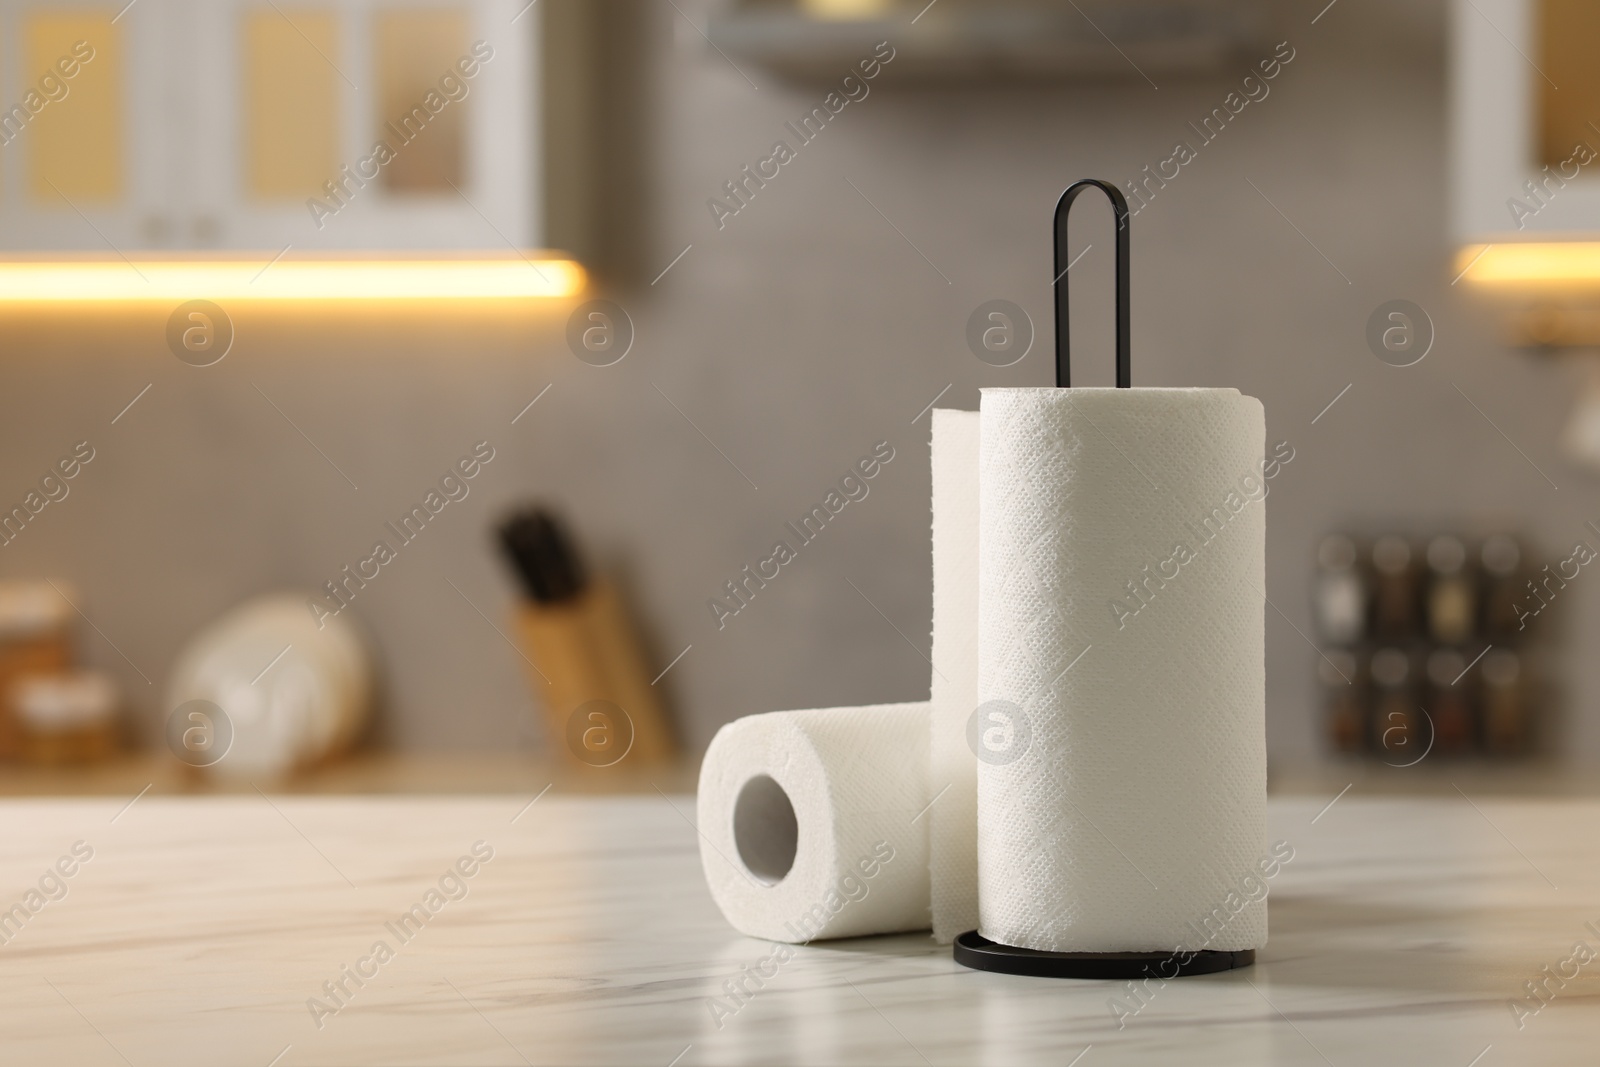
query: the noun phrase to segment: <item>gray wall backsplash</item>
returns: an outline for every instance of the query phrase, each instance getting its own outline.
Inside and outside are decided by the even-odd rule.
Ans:
[[[247,596],[284,588],[313,589],[353,562],[477,440],[497,453],[470,488],[358,596],[353,609],[378,640],[386,679],[377,742],[412,750],[538,747],[540,732],[522,661],[477,609],[509,635],[515,588],[490,539],[493,520],[528,497],[558,505],[595,565],[617,574],[641,617],[656,670],[693,645],[662,682],[694,750],[732,717],[774,709],[926,698],[931,604],[927,404],[975,408],[981,386],[1047,385],[1051,380],[1050,211],[1063,186],[1081,176],[1133,179],[1187,141],[1197,153],[1133,221],[1134,384],[1235,387],[1264,401],[1269,437],[1296,450],[1268,498],[1268,742],[1274,758],[1307,760],[1322,751],[1308,601],[1311,555],[1318,536],[1355,518],[1427,525],[1477,517],[1526,532],[1548,559],[1565,556],[1596,508],[1596,477],[1564,461],[1556,444],[1581,368],[1505,349],[1488,312],[1452,278],[1442,4],[1344,0],[1311,26],[1319,2],[1285,16],[1292,62],[1208,145],[1190,128],[1240,86],[1246,69],[1198,78],[959,86],[903,83],[892,63],[720,230],[706,201],[771,149],[828,91],[723,60],[670,5],[618,4],[641,61],[611,91],[637,110],[605,133],[612,272],[599,293],[624,305],[638,328],[631,354],[608,369],[582,364],[565,346],[567,304],[534,311],[232,308],[238,338],[224,362],[202,370],[179,363],[165,348],[166,307],[0,318],[8,387],[0,398],[0,499],[19,499],[57,457],[87,438],[97,458],[0,556],[0,576],[68,579],[95,627],[78,630],[86,658],[121,681],[147,744],[158,743],[165,680],[180,647],[199,626]],[[720,629],[707,602],[883,440],[894,458],[800,555]],[[1094,246],[1075,269],[1077,384],[1110,384],[1109,213],[1086,200],[1072,244]],[[1393,297],[1423,304],[1438,329],[1433,352],[1410,369],[1380,363],[1363,341],[1368,314]],[[1008,369],[981,364],[964,343],[968,314],[994,297],[1021,304],[1037,329],[1032,353]],[[1569,654],[1600,637],[1600,592],[1581,578],[1562,606]],[[1574,654],[1560,662],[1568,707],[1600,703],[1600,663]],[[1562,725],[1563,753],[1600,758],[1600,720],[1574,710]],[[353,488],[284,418],[286,413],[360,489]],[[686,17],[703,26],[709,4],[681,0]],[[148,383],[151,390],[113,426],[110,420]]]

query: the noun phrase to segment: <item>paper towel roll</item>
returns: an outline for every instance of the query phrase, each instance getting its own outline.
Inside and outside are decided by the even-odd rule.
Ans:
[[[702,864],[713,898],[729,922],[744,935],[799,944],[816,939],[927,929],[930,920],[927,820],[928,703],[775,712],[744,717],[721,728],[706,751],[699,782],[697,808]]]
[[[1035,950],[1100,952],[1256,948],[1266,941],[1266,903],[1248,900],[1265,833],[1263,608],[1265,515],[1264,418],[1261,403],[1232,389],[983,389],[981,404],[979,613],[979,696],[987,710],[978,773],[980,932],[994,941]]]
[[[978,705],[978,521],[979,413],[936,408],[932,413],[932,506],[933,618],[929,790],[937,799],[928,813],[932,932],[936,941],[947,943],[978,924],[976,758],[966,739],[967,722]]]

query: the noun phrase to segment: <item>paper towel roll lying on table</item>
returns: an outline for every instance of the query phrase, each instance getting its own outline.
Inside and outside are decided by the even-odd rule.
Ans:
[[[936,940],[945,944],[978,924],[976,758],[966,739],[967,722],[978,705],[978,515],[979,413],[936,408],[932,413],[932,507],[933,613],[929,790],[939,800],[928,811],[932,930]]]
[[[697,809],[702,865],[714,900],[733,927],[750,936],[789,942],[925,929],[929,926],[929,878],[926,809],[929,706],[921,703],[775,712],[744,717],[721,728],[707,750],[700,774]]]
[[[1265,825],[1263,610],[1265,517],[1264,416],[1259,401],[1227,389],[1074,389],[982,389],[980,474],[979,697],[989,708],[977,773],[980,933],[996,942],[1037,950],[1102,952],[1256,948],[1266,940],[1266,902],[1250,902],[1242,885],[1263,852]]]

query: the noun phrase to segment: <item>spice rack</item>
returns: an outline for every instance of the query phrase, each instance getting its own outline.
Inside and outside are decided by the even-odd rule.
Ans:
[[[1389,531],[1368,536],[1340,532],[1325,536],[1317,546],[1312,594],[1313,617],[1322,641],[1316,669],[1327,743],[1334,752],[1377,759],[1394,766],[1409,766],[1428,758],[1479,756],[1504,759],[1532,754],[1540,739],[1541,689],[1538,679],[1539,646],[1550,626],[1544,612],[1559,596],[1561,577],[1533,571],[1524,542],[1504,532],[1478,538],[1450,532],[1418,537]]]

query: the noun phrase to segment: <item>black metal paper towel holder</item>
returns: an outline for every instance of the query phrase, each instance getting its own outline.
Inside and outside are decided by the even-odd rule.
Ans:
[[[1063,388],[1070,387],[1070,325],[1069,290],[1066,275],[1073,261],[1068,256],[1068,221],[1071,208],[1079,195],[1090,187],[1100,189],[1112,204],[1115,226],[1115,285],[1116,387],[1131,389],[1130,289],[1130,239],[1131,219],[1126,198],[1112,183],[1097,179],[1083,179],[1070,185],[1059,198],[1054,215],[1054,292],[1056,339],[1056,385]]]
[[[1026,949],[997,943],[972,930],[958,936],[953,943],[953,959],[966,967],[1011,975],[1098,980],[1126,980],[1147,977],[1165,979],[1214,973],[1250,966],[1255,962],[1255,949],[1233,951],[1176,947],[1170,951],[1104,952],[1057,952]],[[1126,199],[1112,183],[1097,179],[1083,179],[1068,186],[1058,201],[1054,215],[1054,286],[1056,326],[1056,386],[1070,388],[1070,314],[1066,273],[1072,262],[1068,257],[1067,225],[1071,207],[1078,196],[1090,186],[1101,190],[1111,202],[1116,228],[1115,244],[1116,388],[1131,388],[1130,297],[1130,215]]]

